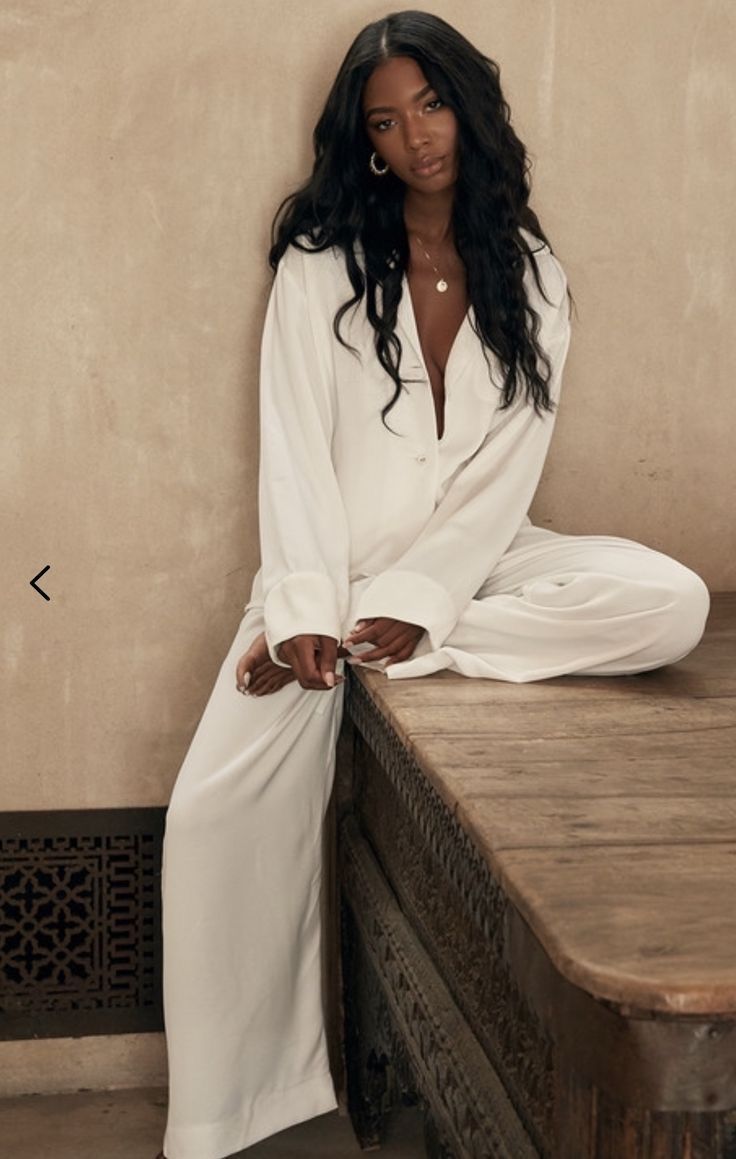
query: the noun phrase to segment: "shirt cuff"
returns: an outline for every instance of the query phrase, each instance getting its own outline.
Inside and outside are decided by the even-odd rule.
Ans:
[[[327,635],[339,641],[341,637],[341,628],[335,588],[329,577],[322,573],[299,572],[289,574],[271,588],[265,598],[264,607],[265,636],[269,654],[273,662],[282,667],[290,667],[276,655],[278,646],[286,640],[301,634]]]
[[[356,620],[383,617],[388,617],[421,626],[426,630],[433,650],[440,648],[457,622],[458,614],[448,593],[439,583],[420,572],[396,570],[387,570],[375,577],[361,595],[356,612]]]

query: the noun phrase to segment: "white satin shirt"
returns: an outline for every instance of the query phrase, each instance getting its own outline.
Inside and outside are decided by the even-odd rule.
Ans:
[[[413,378],[386,417],[392,433],[382,424],[380,410],[392,396],[395,386],[378,361],[363,301],[344,316],[341,333],[359,351],[360,359],[338,343],[331,326],[336,311],[353,293],[340,250],[304,253],[290,245],[280,262],[271,289],[262,338],[260,378],[261,451],[259,489],[261,561],[248,606],[262,603],[269,653],[278,664],[277,645],[299,633],[324,634],[341,640],[360,618],[386,616],[422,625],[433,649],[439,648],[522,526],[540,477],[554,425],[553,414],[540,415],[520,396],[507,410],[499,410],[501,374],[497,358],[489,352],[493,382],[468,310],[450,352],[445,371],[445,421],[442,439],[437,437],[434,403],[405,275],[396,328],[403,347],[401,374]],[[557,401],[570,335],[565,274],[548,248],[528,234],[551,306],[540,294],[528,262],[525,281],[531,304],[541,317],[540,342],[552,363],[551,397]]]

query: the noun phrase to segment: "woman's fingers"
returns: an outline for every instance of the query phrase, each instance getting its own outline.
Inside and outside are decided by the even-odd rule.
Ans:
[[[257,682],[253,684],[249,691],[251,696],[262,696],[271,694],[279,690],[287,684],[296,680],[296,677],[292,670],[281,669],[278,673],[274,673],[265,676]]]
[[[345,643],[354,644],[365,642],[369,638],[369,634],[374,627],[376,622],[373,618],[369,620],[363,620],[359,621],[349,634],[345,638]]]
[[[368,652],[364,652],[348,661],[349,664],[354,665],[381,660],[394,655],[395,651],[395,646],[391,645],[386,647],[374,649]]]
[[[387,663],[395,663],[402,662],[409,659],[412,655],[416,646],[416,640],[412,640],[407,644],[403,646],[399,651],[395,650],[389,658]]]
[[[376,643],[374,648],[350,659],[347,663],[354,664],[369,662],[374,662],[385,659],[391,662],[398,662],[410,657],[424,629],[417,625],[408,624],[402,621],[387,620],[381,621],[376,620],[374,627],[375,640],[368,638],[367,642]],[[384,630],[379,625],[386,622],[391,627]]]
[[[274,665],[264,666],[252,677],[248,690],[249,694],[255,696],[264,695],[275,691],[296,679],[295,673],[290,669],[280,668]]]
[[[236,667],[236,684],[238,691],[257,696],[271,694],[295,679],[305,688],[316,690],[327,690],[343,682],[344,677],[337,677],[335,671],[337,658],[350,655],[334,638],[326,636],[299,635],[283,642],[278,647],[278,655],[289,667],[278,666],[272,661],[262,633],[240,658]]]
[[[319,669],[321,678],[327,687],[334,687],[336,683],[337,640],[331,637],[325,636],[319,636]]]
[[[317,682],[321,680],[315,658],[316,644],[316,637],[301,635],[285,641],[280,645],[279,654],[282,659],[288,663],[295,673],[300,685],[305,688],[315,687]]]
[[[248,688],[253,678],[254,672],[259,661],[259,649],[254,645],[251,646],[240,658],[236,667],[236,685],[238,689],[243,688]]]
[[[338,647],[338,641],[334,638],[327,636],[321,636],[319,657],[320,671],[326,687],[332,688],[344,682],[345,677],[336,675],[336,662],[338,655],[347,654],[346,650]]]
[[[384,647],[399,636],[406,627],[401,621],[382,619],[376,621],[359,632],[346,638],[352,646],[367,643],[372,644],[378,647]]]
[[[402,634],[407,632],[417,640],[424,630],[418,625],[388,617],[380,617],[368,622],[362,627],[357,626],[346,638],[344,642],[354,645],[365,643],[371,643],[379,647],[385,647],[393,641],[399,639]]]
[[[327,636],[300,635],[281,643],[279,654],[294,671],[301,686],[313,690],[327,690],[342,682],[342,678],[336,677],[335,672],[338,642],[334,638]]]
[[[284,668],[272,663],[263,636],[258,637],[237,663],[236,678],[238,690],[255,696],[271,694],[295,678],[304,689],[326,691],[344,682],[344,678],[336,674],[337,658],[347,657],[349,663],[384,660],[393,663],[409,657],[423,631],[421,627],[391,618],[383,617],[363,622],[346,638],[351,644],[366,643],[374,646],[357,657],[352,657],[348,649],[331,636],[304,634],[293,637],[279,644],[278,655],[290,667]]]

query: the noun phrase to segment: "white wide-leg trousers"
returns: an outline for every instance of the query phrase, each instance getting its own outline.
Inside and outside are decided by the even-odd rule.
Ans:
[[[167,812],[162,866],[164,1010],[169,1065],[169,1105],[163,1152],[168,1159],[222,1159],[282,1129],[338,1107],[328,1062],[321,980],[321,932],[322,827],[333,783],[336,740],[342,713],[343,686],[329,692],[307,691],[294,682],[268,697],[243,697],[235,688],[235,664],[262,628],[261,608],[251,606],[241,621],[178,776]],[[439,651],[420,644],[410,661],[388,667],[390,679],[410,677],[449,667],[468,676],[523,682],[564,674],[625,674],[661,666],[684,657],[701,638],[709,606],[708,590],[696,574],[665,556],[621,538],[564,536],[526,524]]]

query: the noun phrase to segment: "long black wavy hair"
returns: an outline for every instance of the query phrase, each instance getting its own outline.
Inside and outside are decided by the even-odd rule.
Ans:
[[[441,100],[454,111],[458,122],[459,173],[454,195],[452,223],[456,248],[466,268],[468,293],[475,315],[475,327],[491,374],[487,348],[495,353],[505,373],[500,407],[509,407],[521,386],[538,413],[554,409],[548,387],[551,371],[549,359],[537,342],[541,319],[529,304],[523,281],[525,259],[529,259],[538,288],[544,294],[534,253],[520,231],[521,227],[549,246],[535,213],[528,206],[530,161],[510,122],[510,110],[501,91],[498,66],[443,19],[421,11],[409,10],[391,14],[366,26],[356,37],[343,60],[313,134],[315,161],[310,179],[281,203],[272,222],[269,263],[274,272],[289,243],[303,250],[337,247],[343,252],[354,295],[339,308],[333,320],[334,333],[343,346],[356,352],[339,334],[343,315],[366,296],[367,317],[374,329],[377,358],[397,388],[381,413],[383,422],[402,391],[401,342],[395,330],[403,277],[409,261],[409,243],[403,216],[404,183],[391,172],[378,180],[368,170],[372,146],[364,125],[362,102],[363,87],[376,66],[392,56],[413,57]],[[363,269],[356,255],[356,242],[363,251]],[[380,312],[376,290],[382,287]]]

